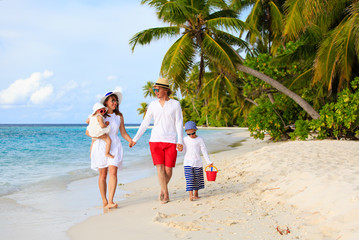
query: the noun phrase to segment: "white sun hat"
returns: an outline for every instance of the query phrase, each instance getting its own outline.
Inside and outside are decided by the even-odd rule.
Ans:
[[[96,113],[97,110],[104,108],[105,108],[107,112],[108,108],[106,107],[101,103],[95,103],[93,107],[93,113],[92,114]]]
[[[109,97],[111,95],[116,95],[118,99],[118,106],[119,106],[122,100],[122,93],[120,92],[114,92],[116,91],[112,92],[113,91],[109,92],[108,92],[101,98],[100,103],[104,104],[104,102],[108,96]]]

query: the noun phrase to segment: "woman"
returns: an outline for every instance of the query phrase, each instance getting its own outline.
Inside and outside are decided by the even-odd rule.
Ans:
[[[122,167],[123,151],[122,145],[119,137],[118,136],[118,131],[120,131],[122,137],[131,144],[132,140],[126,131],[124,124],[124,119],[122,114],[118,108],[122,99],[122,94],[119,92],[109,92],[99,101],[108,108],[108,110],[105,116],[105,122],[109,121],[110,130],[109,135],[112,141],[110,152],[115,158],[106,157],[105,155],[106,143],[99,137],[93,144],[91,152],[91,168],[99,171],[99,180],[98,182],[104,208],[117,208],[117,204],[112,201],[114,197],[117,185],[117,170]],[[106,193],[107,191],[107,175],[109,175],[108,190],[109,195],[107,199]],[[88,132],[85,133],[89,136]]]

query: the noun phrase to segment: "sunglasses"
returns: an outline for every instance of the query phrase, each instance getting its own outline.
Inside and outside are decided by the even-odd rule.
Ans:
[[[187,135],[191,136],[196,134],[196,132],[192,132],[194,133],[187,133]]]
[[[160,89],[153,88],[153,90],[155,93],[160,91],[158,90]]]
[[[102,115],[102,113],[106,113],[106,110],[102,109],[98,111],[101,113]]]

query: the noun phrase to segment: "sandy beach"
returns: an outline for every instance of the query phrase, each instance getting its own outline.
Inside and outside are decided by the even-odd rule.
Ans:
[[[171,202],[163,205],[158,201],[159,187],[156,175],[118,187],[126,192],[124,201],[118,201],[119,207],[101,215],[91,217],[85,221],[71,228],[68,232],[69,237],[74,240],[97,239],[263,239],[359,239],[359,170],[359,142],[326,140],[322,141],[292,141],[276,143],[249,138],[249,132],[242,132],[246,140],[232,150],[211,154],[211,159],[219,170],[216,181],[206,183],[205,189],[199,191],[201,199],[197,201],[189,201],[185,188],[183,165],[177,165],[169,186]]]

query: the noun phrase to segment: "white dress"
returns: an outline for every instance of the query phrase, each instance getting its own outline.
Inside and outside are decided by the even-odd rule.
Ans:
[[[106,168],[110,165],[116,166],[120,169],[122,168],[123,152],[122,144],[118,135],[120,125],[121,121],[121,117],[114,113],[112,114],[108,114],[109,116],[104,118],[104,120],[109,122],[111,127],[109,134],[112,141],[110,152],[110,154],[114,156],[114,158],[106,157],[105,154],[106,142],[98,138],[93,144],[91,154],[91,167],[93,170],[97,170],[100,168]]]
[[[93,137],[97,137],[101,136],[105,134],[109,134],[110,130],[111,127],[109,126],[105,127],[107,128],[102,128],[98,120],[98,116],[101,116],[102,118],[104,117],[100,114],[95,114],[97,115],[91,116],[89,118],[89,124],[87,128],[88,131],[90,136]],[[104,121],[105,123],[105,120]]]

